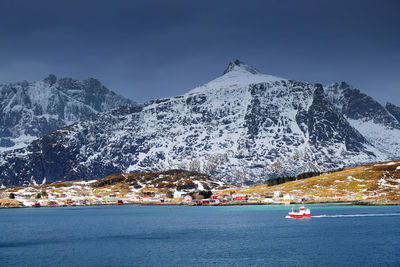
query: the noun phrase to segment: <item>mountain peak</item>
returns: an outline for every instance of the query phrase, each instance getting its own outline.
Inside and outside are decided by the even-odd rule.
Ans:
[[[50,86],[56,83],[57,81],[57,77],[53,74],[49,74],[49,76],[44,79],[44,82],[48,83]]]
[[[252,74],[260,74],[260,72],[256,69],[237,59],[234,61],[230,62],[228,66],[225,70],[223,74],[225,74],[234,71],[240,70],[244,71],[243,70]]]
[[[96,79],[80,80],[75,80],[71,78],[57,78],[53,73],[41,81],[11,83],[4,85],[0,85],[0,153],[25,146],[34,140],[60,128],[82,120],[86,120],[99,112],[112,109],[120,106],[134,103],[130,100],[116,94],[105,87]]]

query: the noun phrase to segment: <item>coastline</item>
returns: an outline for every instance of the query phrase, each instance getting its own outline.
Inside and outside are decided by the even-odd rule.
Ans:
[[[27,206],[0,206],[0,209],[25,208],[35,208],[33,209],[42,208],[70,207],[80,207],[103,206],[153,206],[189,206],[187,207],[196,206],[270,206],[275,205],[279,206],[302,205],[327,204],[337,205],[354,206],[400,206],[399,202],[360,201],[325,201],[321,202],[291,202],[290,204],[286,203],[274,203],[252,202],[243,202],[221,203],[216,204],[196,205],[190,205],[183,203],[165,203],[153,202],[149,203],[139,202],[132,202],[120,204],[114,203],[100,203],[85,205],[75,205],[77,204],[69,205],[44,205],[39,207]]]

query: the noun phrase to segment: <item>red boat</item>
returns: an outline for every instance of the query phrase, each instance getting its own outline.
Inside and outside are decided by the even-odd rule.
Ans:
[[[293,207],[291,212],[289,212],[289,216],[287,217],[294,218],[304,218],[311,217],[311,214],[309,209],[307,209],[303,206],[302,205],[299,209],[299,211],[295,210],[293,210]]]
[[[32,207],[41,207],[40,203],[37,202],[33,204]]]

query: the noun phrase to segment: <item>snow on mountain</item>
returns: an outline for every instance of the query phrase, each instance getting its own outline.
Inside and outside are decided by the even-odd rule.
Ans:
[[[122,105],[131,103],[133,102],[122,97],[107,89],[97,79],[91,79],[79,81],[68,78],[57,79],[55,75],[51,75],[44,80],[30,83],[24,81],[19,83],[0,85],[0,152],[25,146],[34,140],[47,134],[52,131],[73,123],[79,121],[87,119],[99,112],[104,111]]]
[[[386,109],[393,115],[393,118],[394,116],[399,123],[400,123],[400,107],[397,106],[391,103],[387,103],[386,105]]]
[[[249,86],[249,85],[259,83],[267,83],[285,80],[285,79],[269,75],[259,73],[257,70],[238,60],[233,61],[235,62],[231,62],[223,73],[223,75],[215,79],[208,83],[191,90],[188,94],[199,93],[203,93],[210,90],[212,91],[220,88],[227,89],[237,89]]]
[[[400,108],[388,103],[386,108],[380,104],[371,97],[363,93],[347,84],[343,82],[339,84],[337,83],[327,86],[325,90],[327,97],[346,118],[352,126],[360,132],[373,146],[392,157],[400,157],[400,123],[396,117],[400,113],[396,113]]]
[[[100,113],[90,119],[53,132],[33,142],[25,148],[0,154],[0,183],[5,185],[29,183],[33,179],[39,183],[63,180],[101,178],[113,173],[178,169],[184,169],[206,173],[223,181],[237,183],[263,182],[271,177],[293,175],[308,171],[322,171],[367,162],[382,161],[400,154],[400,150],[387,152],[386,145],[375,139],[377,135],[363,133],[364,129],[355,122],[368,122],[381,129],[383,121],[388,130],[387,135],[388,142],[396,144],[397,125],[393,117],[368,97],[358,103],[353,95],[339,85],[332,85],[327,87],[265,75],[239,61],[230,63],[222,76],[183,95],[149,102],[141,106],[128,105]]]

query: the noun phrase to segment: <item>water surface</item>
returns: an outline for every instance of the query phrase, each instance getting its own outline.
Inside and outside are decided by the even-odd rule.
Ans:
[[[196,266],[258,266],[262,265],[285,266],[344,266],[379,265],[400,266],[400,207],[369,207],[334,205],[309,205],[313,217],[309,219],[285,219],[290,206],[239,206],[217,207],[155,206],[116,206],[8,209],[0,209],[0,257],[2,266],[38,266],[42,265],[61,266],[136,266],[140,265],[165,266],[187,265]]]

